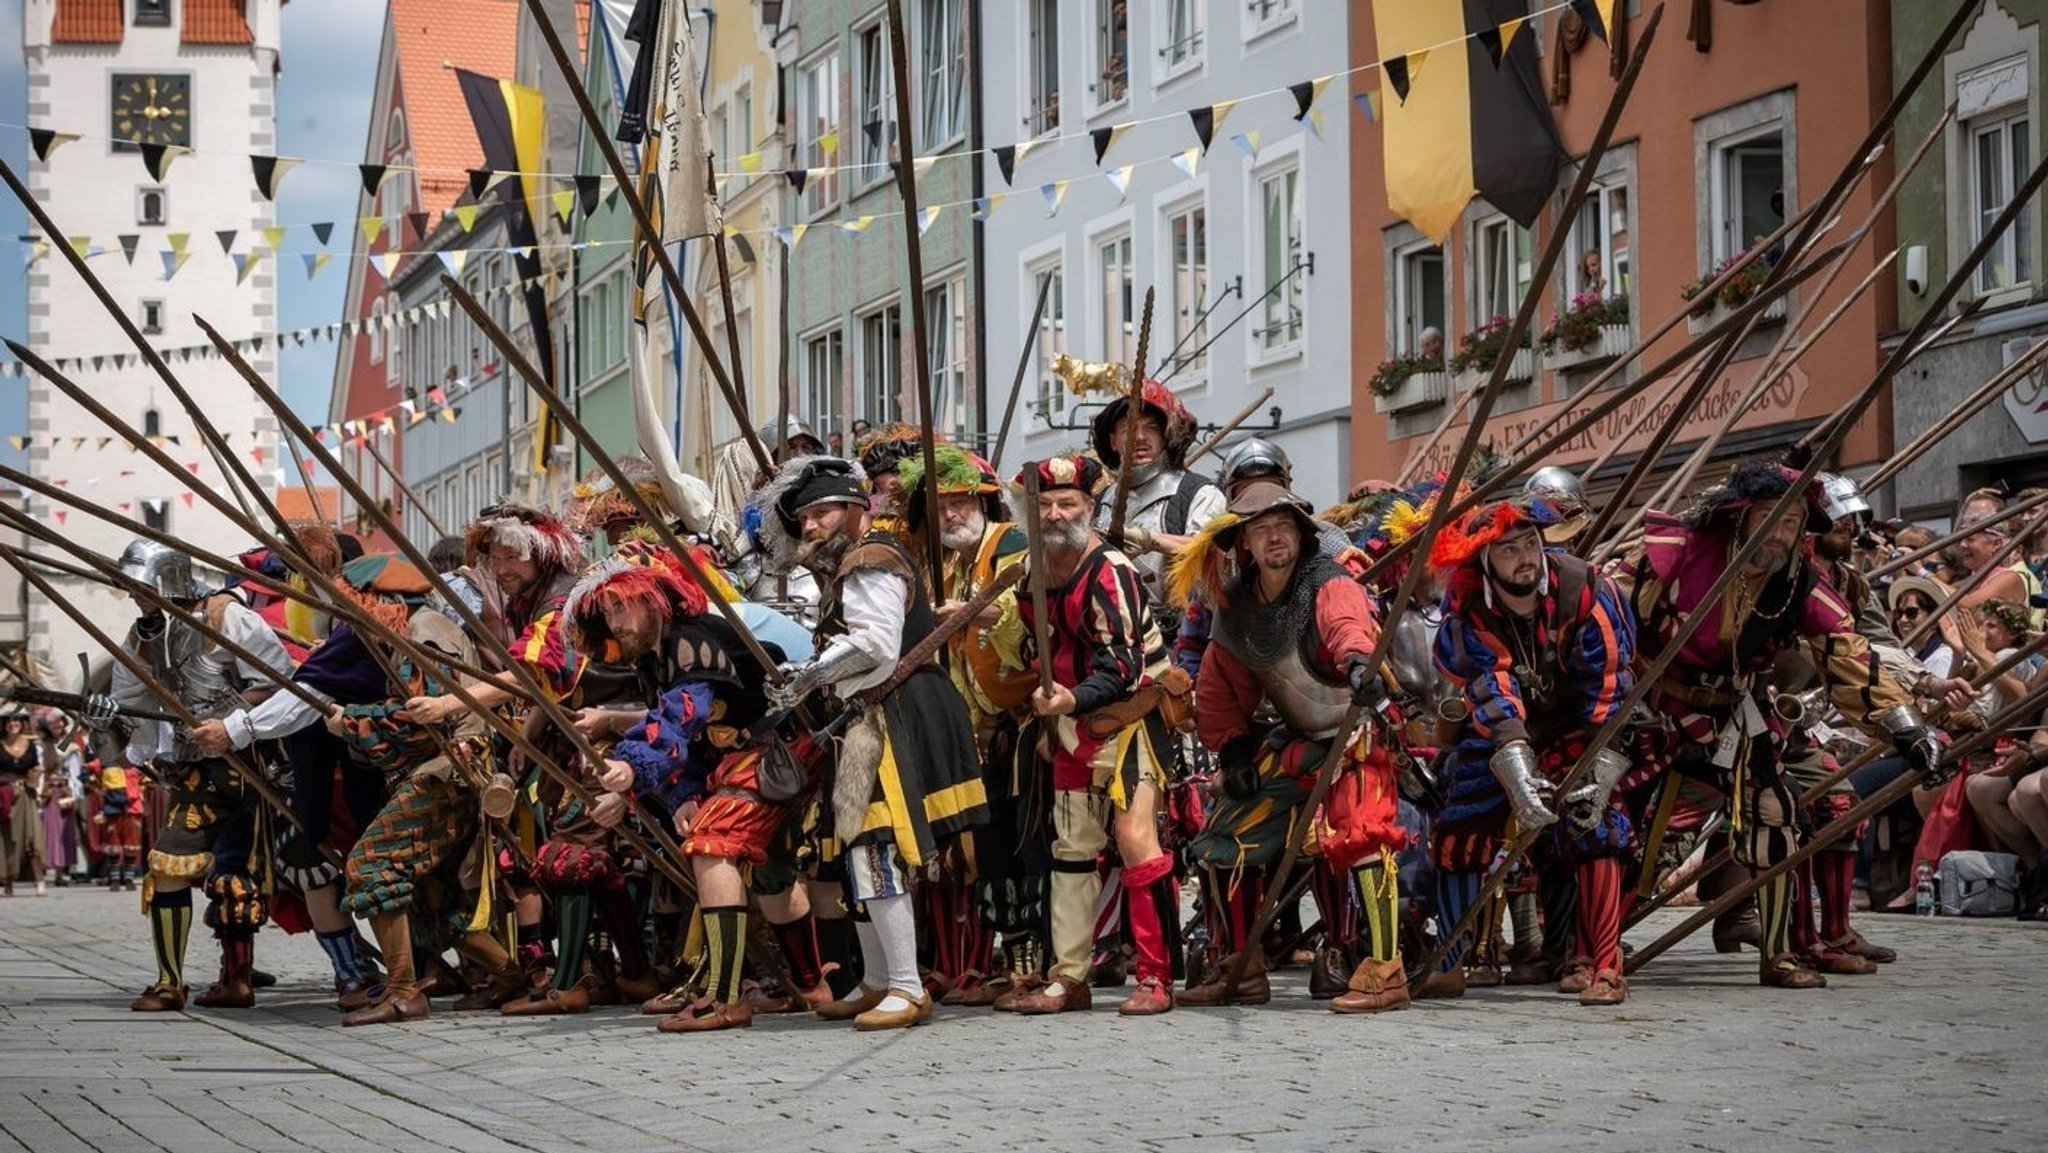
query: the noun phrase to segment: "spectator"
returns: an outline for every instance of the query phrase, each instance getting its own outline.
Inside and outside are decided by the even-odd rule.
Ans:
[[[1948,598],[1950,591],[1946,586],[1923,576],[1910,576],[1895,580],[1888,590],[1888,606],[1894,631],[1903,643],[1919,629],[1939,604]],[[1935,677],[1944,678],[1950,676],[1954,665],[1954,651],[1939,629],[1933,629],[1913,648],[1911,655]]]
[[[1424,359],[1434,361],[1444,361],[1444,339],[1440,330],[1433,326],[1423,328],[1418,337],[1418,355]]]

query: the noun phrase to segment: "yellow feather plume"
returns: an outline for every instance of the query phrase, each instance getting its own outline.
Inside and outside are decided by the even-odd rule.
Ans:
[[[1242,523],[1243,516],[1226,512],[1215,517],[1200,531],[1171,563],[1166,573],[1165,592],[1170,605],[1184,609],[1197,595],[1212,607],[1222,607],[1224,582],[1231,564],[1230,551],[1219,538]]]
[[[1402,544],[1426,528],[1433,511],[1433,498],[1418,505],[1405,500],[1399,501],[1388,511],[1385,521],[1387,540],[1392,544]]]

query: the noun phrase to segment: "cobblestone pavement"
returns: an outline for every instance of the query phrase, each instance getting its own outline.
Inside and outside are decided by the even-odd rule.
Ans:
[[[257,958],[282,979],[254,1011],[132,1015],[125,1002],[154,975],[134,895],[74,889],[0,902],[0,1153],[94,1150],[539,1150],[947,1150],[1540,1149],[1656,1151],[1768,1149],[2039,1151],[2048,1137],[2048,1011],[2041,992],[2048,935],[2019,923],[1866,918],[1865,929],[1903,954],[1877,978],[1836,978],[1824,993],[1758,989],[1752,958],[1715,957],[1702,938],[1644,969],[1622,1010],[1589,1010],[1546,990],[1486,990],[1378,1018],[1339,1018],[1309,1000],[1298,976],[1283,977],[1271,1006],[1128,1021],[1104,1011],[1046,1021],[946,1010],[933,1027],[875,1037],[810,1019],[763,1018],[749,1031],[691,1038],[665,1037],[625,1009],[525,1021],[441,1012],[416,1025],[344,1030],[323,994],[326,962],[311,938],[264,932]],[[193,939],[189,969],[203,986],[216,958],[203,929]],[[1639,939],[1674,922],[1660,913]]]

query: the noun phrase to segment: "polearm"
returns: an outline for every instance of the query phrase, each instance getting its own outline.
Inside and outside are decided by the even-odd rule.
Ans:
[[[1905,773],[1811,835],[1804,844],[1784,858],[1696,911],[1692,916],[1645,947],[1636,950],[1623,967],[1625,975],[1631,975],[1671,947],[1747,899],[1765,885],[1795,869],[1843,837],[1867,819],[1884,811],[1923,783],[1920,774]],[[1984,730],[1970,735],[1947,749],[1940,758],[1943,763],[1957,763],[1999,737],[2011,724],[2039,711],[2048,700],[2048,681],[2044,681],[1986,722]]]
[[[923,472],[921,485],[928,516],[925,544],[933,594],[944,586],[943,546],[936,528],[939,503],[935,440],[936,431],[921,247],[921,223],[916,185],[915,134],[912,128],[907,50],[908,29],[901,0],[887,0],[889,50],[894,81],[896,163],[895,179],[903,206],[902,230],[907,258],[908,294],[913,337],[912,357],[919,408]]]
[[[526,7],[547,49],[576,104],[587,131],[583,135],[600,149],[618,190],[633,218],[640,244],[650,253],[667,287],[672,305],[680,311],[726,404],[739,423],[741,436],[756,458],[763,475],[772,474],[775,466],[766,448],[748,422],[746,406],[733,383],[673,261],[620,154],[582,82],[582,73],[570,56],[542,0],[525,0]],[[643,51],[665,52],[667,44],[643,46]]]
[[[1762,523],[1774,523],[1807,498],[1806,493],[1827,457],[1837,448],[1856,418],[1896,377],[1920,337],[1930,330],[2030,197],[2048,177],[2048,160],[2041,162],[1939,292],[1934,301],[1864,389],[1851,402],[1844,415],[1785,492],[1772,503]],[[1567,796],[1590,770],[1592,761],[1621,730],[1711,612],[1722,611],[1721,600],[1768,538],[1758,533],[1740,544],[1722,571],[1670,635],[1673,639],[1637,675],[1638,681],[1591,740],[1556,792]],[[1421,981],[1470,930],[1479,912],[1503,886],[1508,871],[1528,851],[1543,830],[1521,831],[1489,873],[1479,895],[1456,929],[1442,939],[1422,971],[1410,979]],[[1915,83],[1926,76],[1945,41],[1937,41],[1915,74]],[[1952,39],[1970,10],[1971,0],[1967,0],[1945,34]],[[1894,102],[1894,113],[1911,91],[1903,91]],[[1860,158],[1868,155],[1869,145],[1855,153]],[[1411,574],[1423,566],[1411,565]]]
[[[740,423],[750,427],[754,421],[748,408],[743,355],[733,298],[725,231],[715,230],[711,238],[731,361],[729,366],[735,395],[741,400]],[[718,196],[716,169],[716,156],[706,159],[706,195],[709,202],[716,203]]]
[[[1271,399],[1275,391],[1273,387],[1267,386],[1260,395],[1189,453],[1183,463],[1184,467],[1190,467],[1202,457],[1217,449],[1224,440]]]
[[[2048,522],[2048,509],[2035,515],[1992,554],[1968,579],[1955,589],[1905,637],[1901,638],[1902,647],[1911,653],[1937,628],[1941,618],[1963,604],[1966,599],[1988,582],[1989,578],[2005,570],[2005,564],[2014,553],[2029,542]]]
[[[1561,211],[1560,219],[1574,219],[1591,189],[1593,178],[1638,80],[1661,22],[1665,7],[1660,3],[1649,15],[1642,36],[1608,104]],[[1379,723],[1364,709],[1354,704],[1348,709],[1331,748],[1318,769],[1311,792],[1304,803],[1299,831],[1291,831],[1273,876],[1284,879],[1290,877],[1351,744],[1356,740],[1360,724]],[[1454,493],[1478,448],[1488,416],[1504,390],[1513,357],[1497,358],[1444,481],[1444,492]],[[1413,563],[1407,569],[1383,620],[1381,636],[1391,636],[1411,604],[1427,566]],[[1525,294],[1502,340],[1504,348],[1516,348],[1531,330],[1542,294],[1533,290]],[[1530,278],[1531,285],[1547,284],[1563,253],[1567,229],[1554,229]],[[1281,884],[1266,891],[1246,941],[1258,943],[1278,914]],[[1232,1000],[1256,945],[1238,951],[1222,984]],[[1362,673],[1365,682],[1377,681],[1393,646],[1375,643]],[[1448,520],[1449,504],[1437,500],[1419,539],[1433,539]]]
[[[1583,481],[1590,482],[1625,445],[1641,432],[1658,413],[1666,408],[1681,390],[1689,385],[1696,369],[1689,367],[1673,374],[1670,384],[1634,418],[1622,432],[1610,440],[1606,448],[1588,464],[1577,471]]]
[[[1869,490],[1883,485],[2011,387],[2019,377],[2037,368],[2048,353],[2048,337],[2037,342],[2011,364],[2002,369],[1960,402],[1950,412],[1890,458],[1863,482]]]
[[[57,250],[194,421],[203,442],[243,512],[254,519],[255,513],[248,505],[251,498],[280,528],[285,523],[275,507],[218,433],[199,416],[200,408],[138,328],[87,265],[84,258],[5,159],[0,159],[0,178],[50,239]],[[238,480],[249,489],[246,497],[234,486]]]
[[[1969,537],[2003,523],[2048,501],[2048,493],[2041,493],[2005,507],[1998,512],[1959,528],[1921,547],[1868,571],[1865,576],[1874,583],[1929,556],[1936,554]]]
[[[388,514],[372,501],[356,479],[340,469],[328,448],[314,439],[309,428],[230,344],[202,318],[194,321],[281,422],[327,468],[377,525],[389,535],[401,554],[412,563],[459,616],[472,637],[492,650],[535,707],[554,725],[592,773],[600,772],[605,759],[575,727],[574,720],[534,674],[455,592]],[[668,856],[658,853],[622,819],[610,832],[649,858],[651,864],[688,892],[692,883],[679,863],[684,859],[680,848],[661,822],[649,821],[643,825],[649,838]],[[514,740],[565,792],[593,810],[599,799],[574,773],[555,763],[522,734]],[[480,704],[459,681],[451,681],[448,693],[501,733],[519,729]],[[402,639],[386,629],[386,639]],[[621,484],[622,491],[633,491],[631,484]],[[502,678],[493,678],[487,683],[502,684]]]
[[[1053,671],[1050,664],[1050,629],[1042,520],[1039,500],[1040,485],[1035,462],[1027,462],[1024,471],[1024,516],[1027,539],[1027,563],[1029,567],[1029,594],[1033,611],[1033,634],[1037,655],[1036,661],[1040,691],[1049,695],[1054,687]]]
[[[989,459],[992,467],[1001,475],[1002,459],[1024,382],[1037,345],[1038,333],[1048,302],[1052,279],[1049,274],[1041,281],[1031,324],[1027,330],[997,436]]]
[[[364,436],[363,445],[375,463],[390,481],[409,506],[419,510],[423,518],[440,539],[451,535],[391,464],[375,446],[373,436]]]
[[[1131,372],[1124,420],[1125,431],[1120,448],[1115,498],[1107,535],[1111,540],[1120,542],[1125,528],[1134,466],[1133,461],[1141,419],[1145,362],[1148,352],[1155,297],[1153,288],[1148,286],[1143,304],[1134,368]]]

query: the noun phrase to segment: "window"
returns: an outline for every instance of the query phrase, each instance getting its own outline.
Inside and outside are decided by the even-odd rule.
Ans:
[[[1037,382],[1038,410],[1050,419],[1064,412],[1069,400],[1064,382],[1053,373],[1053,364],[1056,357],[1067,352],[1065,295],[1063,270],[1059,260],[1055,258],[1032,267],[1028,272],[1031,302],[1035,305],[1040,289],[1046,291],[1046,302],[1034,341],[1033,357]]]
[[[921,0],[920,72],[923,85],[919,127],[924,151],[936,151],[965,134],[964,41],[959,0]]]
[[[483,507],[485,482],[482,472],[481,464],[473,462],[467,466],[464,472],[465,497],[466,507],[473,510],[479,510]]]
[[[1162,366],[1166,372],[1199,371],[1206,369],[1208,329],[1204,313],[1208,306],[1209,252],[1205,204],[1197,202],[1170,211],[1166,220],[1172,270],[1168,285],[1175,361]]]
[[[803,380],[806,403],[805,410],[819,436],[826,436],[843,428],[843,404],[844,338],[841,329],[834,328],[804,341]]]
[[[1127,97],[1129,72],[1128,0],[1093,0],[1095,26],[1093,42],[1096,78],[1090,86],[1096,108],[1101,109],[1121,102]]]
[[[1291,23],[1297,18],[1298,0],[1246,0],[1246,36],[1251,38]]]
[[[171,23],[170,0],[135,0],[134,23],[137,27],[150,26],[168,27]]]
[[[1716,147],[1713,152],[1713,213],[1712,256],[1714,265],[1748,249],[1752,244],[1776,230],[1785,218],[1784,188],[1786,169],[1782,130],[1775,127]]]
[[[162,429],[161,414],[158,409],[151,407],[145,411],[143,419],[143,434],[145,438],[153,439],[163,436]]]
[[[153,499],[145,498],[140,501],[145,527],[158,532],[169,532],[168,518],[169,504],[168,499]]]
[[[144,334],[161,334],[163,330],[164,303],[160,300],[143,300],[140,307],[140,327]]]
[[[832,163],[826,152],[824,138],[837,132],[840,121],[838,88],[839,62],[837,53],[829,53],[800,68],[798,84],[799,113],[798,132],[799,153],[806,168],[822,168]],[[826,170],[808,181],[803,192],[803,211],[808,216],[818,216],[838,202],[837,174]]]
[[[1407,355],[1443,355],[1443,335],[1446,323],[1444,262],[1442,250],[1435,246],[1418,246],[1402,250],[1396,256],[1395,313],[1399,325],[1396,335],[1397,352]]]
[[[1205,0],[1160,0],[1163,10],[1160,25],[1164,42],[1158,51],[1161,65],[1160,76],[1163,82],[1200,65],[1204,43],[1204,20]]]
[[[732,99],[732,130],[735,136],[736,153],[743,154],[754,152],[754,108],[750,86],[742,85]],[[750,182],[750,178],[741,170],[732,180],[734,190],[745,188]],[[730,154],[721,154],[722,158]]]
[[[1303,337],[1305,296],[1300,267],[1305,259],[1302,194],[1298,162],[1260,176],[1258,182],[1261,223],[1259,238],[1263,293],[1261,326],[1253,333],[1260,354],[1277,354],[1297,349]]]
[[[1531,235],[1507,217],[1493,217],[1481,222],[1475,230],[1473,253],[1476,264],[1474,309],[1472,323],[1475,328],[1496,319],[1513,316],[1530,287],[1531,269]]]
[[[1129,365],[1135,354],[1136,311],[1134,305],[1134,276],[1132,240],[1128,232],[1099,243],[1097,252],[1100,281],[1102,360]]]
[[[137,220],[139,225],[150,226],[163,226],[167,220],[167,194],[164,189],[155,187],[138,188],[137,201]]]
[[[862,317],[859,349],[861,401],[857,415],[877,425],[901,420],[901,374],[903,330],[900,304],[892,303],[879,310]]]
[[[860,119],[859,160],[862,168],[853,175],[854,188],[867,188],[889,179],[889,162],[896,157],[896,71],[889,64],[889,27],[878,21],[859,31],[854,65],[860,86],[860,103],[854,112]]]
[[[373,299],[367,324],[369,362],[373,365],[382,363],[385,357],[383,319],[386,310],[385,299],[381,295]]]
[[[1981,241],[2010,202],[2017,184],[2031,168],[2030,123],[2022,108],[2019,115],[1992,120],[1974,120],[1968,125],[1971,167],[1970,198],[1973,226],[1969,237],[1973,246]],[[1975,276],[1980,294],[2002,291],[2031,283],[2032,241],[2029,214],[2023,211],[1997,240]]]
[[[928,366],[931,377],[933,424],[935,430],[958,437],[969,427],[966,320],[963,281],[953,281],[927,291],[925,301],[929,345]]]
[[[1060,127],[1060,53],[1058,9],[1060,0],[1028,0],[1027,29],[1028,68],[1030,88],[1026,111],[1025,125],[1030,135],[1035,136],[1055,131]]]
[[[1630,296],[1632,279],[1628,188],[1618,180],[1603,179],[1592,186],[1576,218],[1567,251],[1565,282],[1570,297],[1593,292],[1605,298]]]

